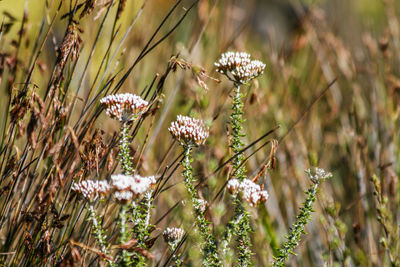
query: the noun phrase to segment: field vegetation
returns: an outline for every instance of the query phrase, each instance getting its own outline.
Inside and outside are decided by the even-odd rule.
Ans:
[[[219,1],[215,0],[2,0],[0,7],[0,265],[13,266],[400,266],[400,2],[395,0],[314,1],[282,0]]]

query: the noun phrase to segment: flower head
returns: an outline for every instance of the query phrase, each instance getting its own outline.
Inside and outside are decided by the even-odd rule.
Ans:
[[[240,183],[238,179],[230,179],[227,184],[227,187],[231,194],[235,194],[238,190],[240,186]]]
[[[123,94],[110,95],[105,97],[100,100],[100,103],[106,106],[106,114],[113,118],[114,118],[122,122],[128,122],[135,121],[141,114],[145,112],[148,107],[149,103],[141,98],[141,97],[133,94],[127,93],[121,93]]]
[[[177,140],[183,145],[187,145],[191,146],[204,144],[209,134],[204,125],[203,121],[186,116],[178,115],[176,121],[172,122],[170,127],[168,129],[172,136]]]
[[[130,175],[118,174],[111,176],[112,183],[112,187],[115,191],[113,196],[119,201],[129,201],[141,195],[150,189],[150,187],[156,184],[156,180],[154,176],[145,177],[139,176],[141,175],[136,174],[132,176]]]
[[[179,243],[183,237],[185,233],[185,232],[183,229],[179,228],[174,228],[176,227],[171,228],[167,227],[163,232],[163,234],[164,240],[168,243]]]
[[[113,195],[115,199],[119,202],[124,202],[124,203],[129,201],[133,199],[134,198],[134,194],[130,191],[115,191]]]
[[[244,84],[257,77],[263,73],[265,67],[264,63],[258,60],[251,60],[250,55],[244,52],[227,52],[222,54],[220,59],[214,64],[217,68],[216,71],[226,75],[230,79],[239,84]]]
[[[107,181],[87,180],[85,180],[78,183],[73,183],[71,190],[79,193],[83,195],[83,197],[89,201],[93,201],[99,198],[101,198],[105,196],[111,189],[111,188]]]
[[[228,190],[233,194],[235,194],[239,191],[242,195],[242,198],[248,202],[250,206],[255,206],[261,202],[266,202],[269,196],[267,191],[266,190],[262,190],[260,186],[257,184],[248,179],[246,179],[241,182],[237,179],[232,179],[228,182],[227,186]]]
[[[312,182],[317,183],[322,180],[328,179],[332,177],[333,176],[332,173],[326,171],[320,168],[316,167],[315,168],[309,169],[305,171]]]

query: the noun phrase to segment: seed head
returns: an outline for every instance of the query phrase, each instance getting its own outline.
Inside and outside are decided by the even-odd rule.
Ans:
[[[136,120],[139,116],[145,112],[148,107],[149,103],[141,98],[141,97],[133,94],[127,93],[121,93],[123,94],[110,95],[105,97],[100,100],[100,103],[106,105],[106,114],[113,118],[118,120],[122,122],[131,122]]]
[[[66,60],[70,54],[71,60],[75,61],[79,56],[80,52],[80,46],[82,42],[82,40],[79,35],[79,32],[82,31],[76,23],[71,23],[68,27],[67,34],[65,37],[60,49],[60,53],[61,65],[65,64]]]
[[[183,145],[194,146],[198,146],[204,144],[209,135],[209,134],[204,125],[203,121],[186,116],[178,115],[176,121],[172,122],[170,127],[168,129],[172,136],[177,140]]]
[[[227,52],[222,54],[220,59],[214,63],[217,68],[216,71],[226,75],[229,79],[239,84],[244,84],[257,77],[263,73],[265,67],[264,63],[258,60],[251,60],[250,55],[244,52]]]
[[[73,183],[73,184],[71,189],[74,191],[79,193],[83,195],[83,197],[89,201],[93,201],[99,198],[103,198],[106,194],[110,192],[111,188],[107,181],[87,180],[85,180],[78,183]]]
[[[165,242],[170,243],[179,243],[183,237],[185,233],[184,229],[172,227],[174,228],[167,228],[163,231],[163,235]]]

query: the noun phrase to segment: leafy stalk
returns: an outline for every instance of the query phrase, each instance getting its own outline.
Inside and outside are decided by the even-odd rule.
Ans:
[[[194,208],[195,220],[196,225],[199,230],[204,243],[203,246],[203,256],[204,254],[203,265],[206,266],[223,266],[219,258],[217,250],[217,245],[215,237],[213,236],[209,227],[210,222],[205,218],[204,213],[204,203],[200,200],[198,196],[197,191],[194,186],[195,180],[192,173],[193,169],[191,165],[192,160],[191,151],[191,146],[184,146],[185,154],[184,158],[182,162],[183,170],[183,176],[185,180],[185,185],[188,191]]]
[[[137,239],[137,247],[146,248],[146,241],[149,235],[148,231],[150,224],[150,214],[152,199],[152,189],[151,191],[146,192],[142,201],[139,205],[133,202],[131,206],[132,210],[133,230],[134,237]],[[145,258],[141,253],[134,252],[134,261],[133,259],[134,266],[145,266]]]
[[[251,242],[249,234],[252,230],[250,226],[249,213],[245,209],[240,199],[236,195],[234,198],[235,212],[239,217],[239,223],[235,225],[235,232],[237,236],[238,248],[238,255],[237,260],[238,266],[253,266],[253,263],[251,261],[252,252],[250,248],[251,248]]]
[[[123,244],[129,241],[130,237],[129,228],[128,230],[127,223],[127,217],[128,205],[122,205],[122,208],[120,214],[120,243]],[[124,249],[122,251],[122,265],[125,266],[130,266],[131,264],[131,253]]]
[[[298,245],[302,234],[306,234],[305,230],[305,226],[310,219],[311,221],[311,212],[313,212],[313,204],[316,199],[317,190],[320,182],[332,176],[332,173],[327,173],[321,169],[317,168],[314,170],[308,170],[306,171],[311,181],[315,184],[305,192],[307,196],[306,200],[303,204],[299,214],[296,217],[296,222],[292,226],[287,237],[287,241],[278,249],[278,254],[272,264],[273,267],[281,266],[285,266],[285,262],[289,257],[290,253],[291,254],[295,255],[294,250]]]
[[[96,213],[94,209],[94,206],[91,202],[89,205],[89,218],[91,221],[93,225],[92,228],[93,228],[93,232],[95,236],[97,242],[99,243],[101,250],[104,254],[108,254],[106,238],[105,237],[103,234],[104,232],[99,221],[98,220]]]
[[[123,170],[126,175],[132,174],[134,171],[132,161],[132,156],[130,155],[129,138],[130,138],[129,133],[129,128],[126,122],[125,121],[122,125],[121,130],[121,136],[119,148],[120,148],[119,152],[119,156],[122,167]]]
[[[400,266],[400,256],[398,252],[400,247],[399,236],[399,229],[395,227],[392,221],[393,215],[388,207],[388,198],[383,194],[380,181],[376,174],[372,175],[372,180],[374,187],[374,193],[376,201],[376,210],[378,214],[377,219],[381,226],[383,230],[383,235],[380,239],[380,243],[384,248],[388,256],[390,263],[391,267],[396,267]]]
[[[121,163],[124,173],[128,175],[133,173],[132,158],[130,154],[129,139],[129,130],[128,126],[126,122],[123,122],[121,129],[121,136],[119,148],[119,159]],[[129,205],[123,204],[120,215],[120,243],[122,244],[130,240],[130,234],[128,228],[127,221],[128,217],[127,216],[127,212],[129,209]],[[129,266],[131,263],[131,253],[124,249],[122,251],[122,264],[125,266]]]
[[[149,234],[148,229],[150,218],[150,212],[152,200],[152,191],[148,191],[145,195],[142,203],[138,203],[133,200],[130,205],[131,217],[130,217],[133,223],[133,230],[132,228],[133,236],[136,238],[138,247],[145,248],[145,241]],[[132,156],[130,155],[129,138],[129,129],[127,123],[123,122],[121,130],[121,134],[119,156],[123,171],[126,175],[130,175],[134,173],[132,161]],[[137,252],[129,253],[125,250],[123,250],[123,262],[136,266],[145,266],[145,257],[141,253]],[[123,213],[121,216],[121,242],[127,242],[130,238],[130,233],[126,233],[126,229],[122,231],[122,227],[126,227],[122,222],[126,223],[128,219],[126,213],[129,208],[128,204],[123,206]]]
[[[316,183],[306,192],[307,198],[303,205],[299,213],[296,218],[297,220],[290,229],[290,231],[287,237],[287,241],[281,245],[281,247],[278,251],[278,255],[275,259],[272,266],[285,266],[285,262],[288,258],[291,253],[295,255],[294,250],[298,245],[302,234],[306,234],[305,230],[305,226],[310,219],[311,221],[311,212],[313,212],[312,204],[315,202],[316,198],[315,196],[317,191],[318,183]]]
[[[244,122],[243,115],[243,108],[244,104],[242,103],[242,99],[243,95],[240,91],[240,87],[238,84],[235,88],[235,95],[233,99],[231,119],[230,123],[232,128],[232,141],[230,146],[235,154],[237,154],[233,161],[233,166],[236,178],[241,182],[246,178],[246,170],[242,163],[245,159],[244,154],[240,153],[241,149],[243,148],[244,144],[240,138],[246,136],[243,132],[242,123]]]
[[[251,251],[251,242],[249,234],[251,231],[249,215],[243,206],[243,204],[236,193],[232,197],[232,201],[235,208],[234,218],[229,222],[225,231],[222,250],[225,255],[226,249],[233,235],[236,235],[236,239],[238,243],[238,253],[237,262],[239,266],[253,266],[251,259],[252,252]],[[243,118],[243,109],[242,94],[240,90],[240,85],[236,84],[235,87],[235,94],[233,98],[231,121],[230,121],[232,129],[232,138],[231,147],[233,151],[237,155],[233,161],[233,168],[235,177],[241,182],[247,178],[245,166],[242,164],[246,157],[240,152],[244,145],[241,139],[245,135],[242,128]]]
[[[172,254],[172,259],[173,265],[170,266],[173,267],[178,267],[182,266],[182,260],[180,258],[181,254],[179,253],[180,254],[175,253],[175,251],[179,243],[179,242],[174,241],[172,242],[168,242],[168,244],[170,251]]]

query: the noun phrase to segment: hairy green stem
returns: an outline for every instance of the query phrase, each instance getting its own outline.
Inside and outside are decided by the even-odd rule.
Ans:
[[[150,191],[146,192],[143,200],[144,202],[144,208],[143,212],[145,216],[144,221],[144,227],[146,230],[149,226],[150,222],[150,214],[152,202],[152,196],[153,190],[148,190]]]
[[[179,241],[175,241],[171,242],[168,242],[169,247],[170,251],[172,254],[172,259],[173,265],[170,266],[172,267],[178,267],[182,266],[182,262],[180,258],[181,254],[176,254],[175,251],[179,243]]]
[[[124,174],[129,175],[133,173],[133,169],[132,158],[130,154],[129,139],[130,138],[129,133],[129,128],[127,122],[123,122],[121,129],[121,134],[119,148],[119,158]],[[123,204],[120,215],[120,243],[122,244],[130,240],[130,234],[127,223],[127,212],[129,209],[129,205]],[[124,248],[122,251],[122,262],[123,266],[131,266],[131,253]]]
[[[311,221],[311,212],[313,212],[313,208],[312,206],[316,199],[316,195],[319,183],[317,179],[311,188],[306,192],[307,198],[303,204],[299,214],[296,217],[296,222],[293,224],[287,237],[287,241],[283,244],[282,244],[274,261],[272,264],[273,267],[280,266],[285,266],[285,262],[288,258],[290,254],[295,254],[294,250],[298,245],[302,234],[305,234],[305,226],[310,219]]]
[[[130,235],[129,230],[127,226],[127,217],[128,205],[122,205],[122,208],[120,214],[120,243],[122,244],[129,241],[130,239]],[[122,253],[122,262],[123,266],[130,266],[131,262],[131,256],[129,252],[123,248]]]
[[[234,158],[233,163],[233,169],[235,173],[235,177],[241,182],[246,178],[246,170],[244,165],[242,164],[246,157],[242,153],[238,154],[242,149],[244,144],[240,138],[246,135],[243,132],[242,123],[244,122],[243,115],[243,109],[244,105],[242,102],[242,94],[240,91],[240,86],[235,86],[235,94],[233,98],[232,111],[231,118],[232,136],[231,147],[234,153],[239,155]]]
[[[140,205],[134,201],[131,204],[131,219],[133,223],[133,230],[132,228],[134,238],[138,241],[137,242],[136,246],[141,247],[145,246],[144,245],[144,232],[148,230],[143,227],[143,214],[140,210]],[[145,259],[141,253],[137,252],[133,252],[133,261],[132,266],[144,266],[145,264]]]
[[[390,219],[393,218],[393,214],[392,214],[387,206],[388,202],[387,197],[383,196],[382,189],[380,180],[374,173],[372,176],[372,180],[374,187],[374,193],[376,200],[376,210],[378,215],[377,219],[382,227],[384,235],[380,237],[380,242],[386,251],[391,265],[393,267],[400,267],[400,253],[398,253],[400,245],[398,234],[396,234],[396,227],[394,227]]]
[[[119,156],[122,167],[124,174],[128,175],[133,174],[134,171],[132,162],[133,158],[130,154],[129,139],[130,138],[129,133],[129,129],[128,125],[125,121],[122,125],[121,130],[121,136],[119,148],[120,148],[119,152]]]
[[[150,224],[150,215],[152,199],[152,189],[151,191],[146,192],[140,205],[133,202],[132,206],[132,220],[134,225],[133,228],[133,232],[134,236],[137,240],[137,246],[142,248],[146,248],[146,241],[149,235],[148,229]],[[134,252],[134,266],[145,266],[145,258],[141,253]]]
[[[183,176],[185,180],[185,185],[188,191],[194,208],[195,220],[196,225],[199,230],[200,234],[203,239],[203,256],[204,254],[203,265],[206,266],[222,266],[221,260],[219,258],[216,239],[213,235],[209,226],[210,222],[205,219],[204,212],[204,205],[200,199],[199,199],[197,191],[194,186],[195,180],[192,173],[193,169],[191,165],[192,160],[191,155],[191,146],[184,147],[185,153],[184,158],[182,162],[183,170]]]
[[[99,222],[94,208],[94,204],[90,203],[89,204],[89,217],[92,222],[93,226],[93,232],[98,243],[99,243],[101,250],[104,254],[108,254],[106,238],[105,237],[103,234],[103,231],[100,222]]]
[[[235,208],[235,214],[241,216],[238,218],[239,222],[236,226],[236,231],[238,246],[238,255],[237,260],[238,266],[253,266],[251,259],[252,254],[251,247],[251,242],[249,234],[252,230],[250,226],[249,213],[245,209],[241,201],[237,196],[234,200]]]
[[[237,260],[238,266],[253,266],[251,259],[252,253],[250,248],[251,246],[251,242],[249,234],[251,231],[249,214],[245,209],[237,194],[232,196],[232,200],[235,210],[234,218],[229,222],[225,231],[222,250],[224,256],[226,253],[228,245],[233,235],[236,235],[238,254]],[[231,117],[232,137],[231,147],[234,153],[238,155],[233,160],[233,166],[234,176],[241,182],[247,178],[245,166],[243,164],[245,156],[240,152],[244,145],[241,139],[244,135],[242,126],[243,120],[243,109],[242,94],[240,90],[240,85],[235,85],[235,94],[233,98],[232,111]]]
[[[236,227],[238,225],[241,218],[241,217],[237,215],[240,215],[235,213],[235,215],[231,221],[229,221],[225,229],[225,231],[222,242],[221,243],[221,249],[222,255],[224,255],[225,256],[228,250],[228,246],[230,242],[232,237],[235,233]],[[237,198],[237,196],[233,196],[233,197]]]

